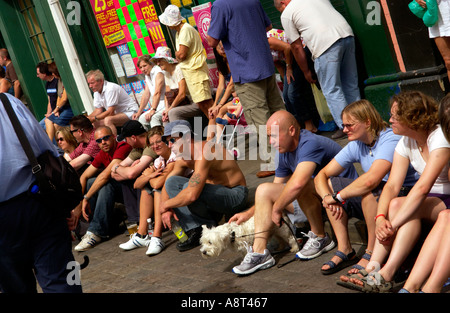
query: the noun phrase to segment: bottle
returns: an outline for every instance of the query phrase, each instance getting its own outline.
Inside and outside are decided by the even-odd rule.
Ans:
[[[173,218],[171,220],[172,231],[180,241],[180,242],[184,242],[189,238],[181,227],[178,221]]]
[[[147,219],[148,227],[148,236],[151,237],[153,236],[153,226],[152,219],[150,218]]]

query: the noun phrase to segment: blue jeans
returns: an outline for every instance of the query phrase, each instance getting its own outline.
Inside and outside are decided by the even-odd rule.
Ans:
[[[345,106],[360,99],[360,93],[358,85],[358,76],[355,55],[355,45],[353,36],[349,36],[338,40],[320,56],[314,60],[314,64],[315,70],[324,95],[331,113],[337,126],[342,130],[342,122],[341,113]]]
[[[69,293],[78,293],[82,292],[81,282],[70,285],[67,279],[73,268],[67,269],[69,263],[74,261],[71,238],[66,219],[55,215],[38,201],[26,192],[0,204],[0,291],[7,293],[36,293],[36,279],[44,292]]]
[[[113,179],[110,179],[102,188],[89,199],[90,208],[94,212],[90,219],[88,230],[98,236],[105,238],[109,237],[112,233],[114,228],[113,224],[114,220],[114,215],[113,213],[116,200],[118,201],[122,201],[122,187],[120,183]],[[88,179],[86,190],[89,190],[96,178],[96,177]]]
[[[198,199],[190,205],[173,209],[180,221],[182,228],[186,231],[205,225],[209,227],[216,226],[225,214],[226,222],[233,215],[245,209],[248,197],[248,188],[244,186],[238,186],[230,188],[220,185],[206,184],[205,185]],[[172,176],[166,180],[165,185],[166,190],[170,198],[174,198],[184,189],[188,186],[189,178],[178,176]]]

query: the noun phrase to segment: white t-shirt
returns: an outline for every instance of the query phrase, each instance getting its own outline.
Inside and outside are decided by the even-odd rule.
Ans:
[[[175,68],[175,69],[171,76],[171,74],[165,71],[164,70],[165,80],[165,84],[171,89],[178,89],[179,87],[179,83],[184,77],[180,67],[177,65]]]
[[[136,102],[128,96],[127,92],[120,86],[114,83],[109,82],[105,80],[101,93],[97,92],[94,93],[94,104],[93,102],[95,108],[104,108],[106,111],[110,106],[115,106],[115,114],[120,113],[124,113],[128,115],[138,112],[138,106]]]
[[[302,37],[311,52],[314,60],[322,54],[338,40],[349,36],[353,36],[353,32],[350,26],[345,19],[332,5],[329,0],[292,0],[286,7],[281,16],[282,25],[288,39],[293,42]]]
[[[402,156],[409,159],[412,165],[419,175],[422,175],[425,168],[426,164],[418,148],[416,140],[403,136],[398,143],[395,150],[398,153]],[[430,155],[433,150],[441,148],[450,148],[450,143],[446,139],[440,126],[439,126],[428,136],[427,143]],[[447,164],[439,175],[435,183],[430,192],[430,193],[445,194],[450,194],[450,184],[448,175],[449,169],[449,164]]]
[[[176,161],[176,154],[173,152],[171,152],[171,153],[168,160],[166,160],[161,156],[158,157],[154,162],[153,166],[155,170],[160,168],[165,169],[168,164]]]
[[[145,82],[149,89],[150,95],[149,105],[151,105],[152,101],[152,96],[155,92],[156,84],[155,86],[156,80],[156,75],[161,72],[164,76],[164,72],[159,66],[155,65],[152,69],[150,73],[150,76],[145,75]],[[165,95],[165,86],[163,86],[160,96],[159,102],[156,111],[161,111],[165,109],[165,101],[164,103]]]

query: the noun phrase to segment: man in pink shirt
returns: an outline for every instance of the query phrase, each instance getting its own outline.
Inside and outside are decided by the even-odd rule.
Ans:
[[[85,169],[90,165],[92,161],[100,151],[100,147],[96,142],[94,136],[95,129],[89,119],[84,115],[77,115],[72,118],[69,123],[70,125],[70,130],[79,144],[77,148],[69,155],[70,160],[68,160],[70,164],[74,167],[81,176]]]

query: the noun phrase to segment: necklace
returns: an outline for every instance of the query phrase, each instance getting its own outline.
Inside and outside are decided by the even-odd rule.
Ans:
[[[419,146],[418,145],[418,150],[422,153],[423,152],[423,148]]]
[[[366,144],[367,148],[368,146],[370,156],[373,156],[372,149],[372,147],[375,145],[377,138],[376,136],[370,144]]]

